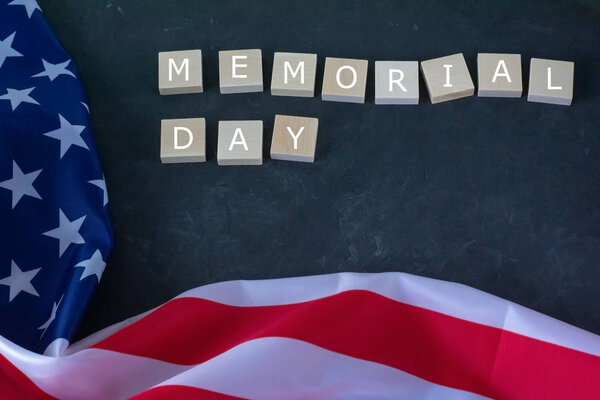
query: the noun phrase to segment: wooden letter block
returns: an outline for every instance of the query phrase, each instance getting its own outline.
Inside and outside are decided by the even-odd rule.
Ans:
[[[259,92],[263,92],[262,59],[262,53],[260,49],[253,49],[250,50],[219,51],[219,62],[220,92],[223,94],[238,93]]]
[[[314,93],[317,61],[317,54],[289,53],[276,52],[274,55],[271,88],[271,95],[305,97],[313,97]]]
[[[530,71],[528,101],[535,102],[564,105],[570,105],[573,97],[574,75],[574,64],[573,62],[531,58]]]
[[[161,142],[160,155],[162,163],[173,163],[202,162],[206,161],[205,144],[205,118],[193,118],[191,119],[171,119],[161,120]]]
[[[521,61],[521,54],[503,54],[479,53],[477,58],[478,78],[478,96],[483,97],[506,97],[517,98],[521,97],[523,88],[522,82]]]
[[[470,96],[474,95],[474,85],[462,53],[451,55],[421,62],[421,68],[432,104]]]
[[[418,104],[419,100],[419,74],[417,61],[375,61],[375,104]]]
[[[203,93],[202,56],[201,50],[189,50],[183,51],[159,52],[159,91],[161,95],[165,95],[195,93]]]
[[[280,115],[276,115],[274,125],[270,154],[272,159],[281,160],[307,162],[314,162],[315,157],[318,125],[318,119],[314,118]]]
[[[217,157],[218,165],[262,165],[263,121],[219,121],[218,134]]]
[[[322,91],[322,100],[327,101],[332,101],[356,103],[364,103],[366,86],[368,64],[367,60],[350,59],[334,58],[326,57]]]

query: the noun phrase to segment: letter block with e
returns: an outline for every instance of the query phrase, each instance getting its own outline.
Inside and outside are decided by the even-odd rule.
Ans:
[[[256,121],[219,121],[218,130],[217,159],[218,165],[262,165],[263,159],[262,155],[263,139],[263,122],[258,120]]]
[[[310,97],[314,97],[317,60],[317,54],[291,53],[276,52],[274,55],[271,85],[271,94],[281,96]]]
[[[202,54],[200,50],[189,50],[183,51],[160,52],[158,64],[159,72],[159,91],[161,95],[166,95],[196,93],[203,93],[203,87]]]
[[[262,51],[259,49],[251,49],[247,50],[237,50],[219,51],[219,68],[220,90],[222,94],[240,93],[259,92],[263,92],[262,57]]]
[[[315,158],[316,147],[318,126],[318,118],[313,118],[282,115],[276,115],[274,125],[270,153],[272,159],[281,160],[305,162],[314,162]]]
[[[522,80],[521,55],[516,54],[479,53],[477,58],[478,78],[478,97],[505,97],[518,98],[522,96],[523,87]]]
[[[166,119],[161,121],[161,140],[160,155],[162,163],[173,163],[202,162],[206,161],[205,140],[205,118],[192,118],[190,119]]]

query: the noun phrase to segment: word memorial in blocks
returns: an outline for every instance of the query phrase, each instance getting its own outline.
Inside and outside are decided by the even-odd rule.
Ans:
[[[475,95],[475,84],[463,53],[457,53],[420,62],[399,60],[375,61],[375,78],[374,103],[378,105],[419,105],[419,74],[421,73],[432,105]],[[521,98],[524,91],[521,54],[479,53],[477,57],[477,97]],[[271,159],[314,163],[317,145],[318,120],[310,117],[275,115],[270,153]],[[261,165],[263,161],[263,121],[220,121],[218,131],[217,159],[218,165]],[[564,105],[572,104],[574,83],[574,62],[537,58],[530,58],[528,102]],[[270,91],[272,96],[315,97],[318,54],[306,53],[274,52]],[[369,61],[364,59],[325,57],[321,99],[327,101],[365,104]],[[204,118],[184,119],[164,119],[161,124],[161,159],[163,163],[206,162],[206,127]],[[202,50],[190,50],[159,52],[158,57],[158,87],[161,95],[203,93]],[[221,94],[264,92],[262,54],[261,49],[219,50],[219,85]]]

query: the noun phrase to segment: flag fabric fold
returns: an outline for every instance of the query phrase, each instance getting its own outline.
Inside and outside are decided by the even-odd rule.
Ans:
[[[23,347],[39,352],[52,351],[66,347],[84,313],[101,276],[112,245],[112,234],[108,216],[106,187],[94,145],[88,108],[81,85],[72,61],[51,30],[35,0],[0,0],[0,322],[0,335]]]
[[[261,399],[595,399],[600,390],[600,337],[510,302],[463,285],[393,272],[376,274],[350,273],[259,281],[234,281],[209,285],[189,291],[147,313],[115,325],[72,345],[57,358],[28,352],[6,340],[0,340],[0,371],[18,371],[21,375],[8,384],[0,379],[0,393],[12,389],[39,391],[47,398],[74,399],[168,399],[172,398]]]

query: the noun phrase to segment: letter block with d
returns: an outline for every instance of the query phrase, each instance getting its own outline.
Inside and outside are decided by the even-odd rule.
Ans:
[[[160,155],[162,163],[173,163],[202,162],[206,161],[205,142],[205,118],[193,118],[191,119],[166,119],[161,121],[161,142]]]
[[[159,91],[161,95],[166,95],[196,93],[203,93],[203,87],[202,54],[200,50],[189,50],[183,51],[160,52],[158,56],[159,80]]]

